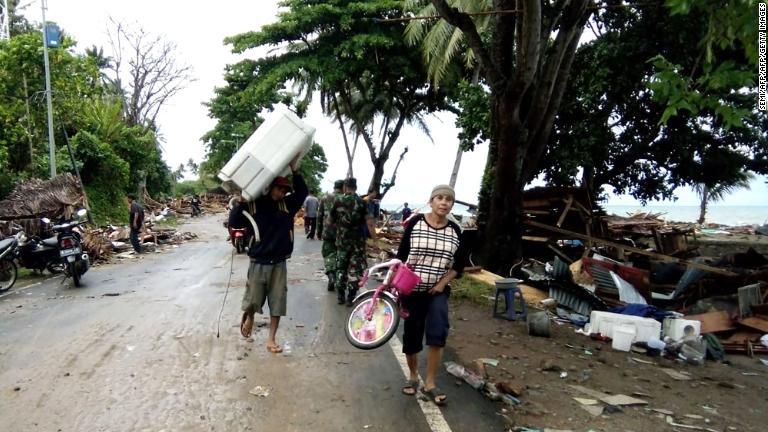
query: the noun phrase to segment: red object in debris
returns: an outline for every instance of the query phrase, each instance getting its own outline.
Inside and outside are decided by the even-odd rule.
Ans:
[[[612,271],[634,286],[638,293],[644,297],[649,304],[651,303],[649,282],[650,278],[650,272],[637,268],[608,261],[597,260],[590,257],[584,257],[582,260],[583,264],[582,268],[585,269],[590,276],[595,277],[592,273],[592,265],[597,265]]]

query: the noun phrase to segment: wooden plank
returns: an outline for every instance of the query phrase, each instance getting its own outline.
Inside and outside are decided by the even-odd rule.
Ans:
[[[567,200],[565,201],[566,205],[563,211],[556,224],[557,227],[561,227],[564,220],[570,210],[574,200],[573,195],[569,195]]]
[[[679,258],[648,251],[641,249],[590,236],[551,226],[538,222],[528,220],[524,222],[526,225],[568,235],[572,237],[593,242],[647,256],[663,261],[676,263],[722,275],[729,276],[737,276],[737,274],[726,270],[694,262]]]
[[[522,293],[524,300],[529,304],[534,305],[547,298],[549,298],[548,293],[544,291],[522,283],[517,283]],[[486,270],[481,270],[480,272],[466,273],[465,272],[464,277],[468,277],[478,282],[486,284],[495,287],[495,281],[504,278]]]
[[[768,320],[763,319],[758,317],[748,317],[738,321],[739,324],[747,327],[753,329],[758,330],[764,333],[768,333]]]
[[[550,241],[550,237],[532,236],[522,236],[522,240],[527,241],[540,242],[545,243]]]
[[[609,397],[610,395],[578,385],[568,385],[573,389],[592,397],[600,400],[606,397]]]
[[[599,400],[609,405],[618,406],[625,406],[646,405],[649,403],[641,399],[636,398],[621,394],[604,397]]]
[[[701,322],[701,334],[712,333],[732,330],[736,328],[728,313],[724,311],[717,311],[702,314],[692,315],[687,315],[683,318],[690,320],[697,320]]]

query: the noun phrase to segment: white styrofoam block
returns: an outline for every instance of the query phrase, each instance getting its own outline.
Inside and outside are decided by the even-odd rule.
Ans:
[[[613,328],[612,347],[613,349],[626,352],[630,351],[632,345],[636,338],[637,330],[633,325],[618,325]]]
[[[590,315],[590,321],[584,331],[589,334],[598,333],[610,338],[614,339],[614,328],[621,325],[634,326],[636,330],[635,342],[646,342],[651,339],[659,339],[661,334],[661,323],[653,319],[607,312],[597,311],[593,311]]]
[[[665,318],[663,325],[663,332],[665,337],[669,337],[673,340],[677,341],[686,338],[698,338],[701,330],[701,322],[697,320],[690,320],[679,318]]]
[[[234,185],[242,191],[242,196],[248,200],[252,200],[265,193],[266,189],[276,176],[288,174],[288,165],[293,157],[300,153],[305,154],[312,145],[315,128],[305,123],[285,107],[279,106],[273,112],[266,115],[264,121],[221,170],[218,176],[223,182],[223,187],[228,190],[232,190]]]

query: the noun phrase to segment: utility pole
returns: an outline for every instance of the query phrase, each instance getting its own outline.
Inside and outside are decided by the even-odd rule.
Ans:
[[[42,14],[43,42],[46,92],[47,106],[48,133],[49,141],[49,154],[50,174],[51,178],[56,177],[56,170],[55,147],[52,112],[53,114],[52,101],[52,97],[50,77],[49,59],[48,52],[48,28],[45,16],[46,4],[46,0],[41,0]]]
[[[0,0],[0,40],[5,40],[10,39],[10,19],[9,0]]]

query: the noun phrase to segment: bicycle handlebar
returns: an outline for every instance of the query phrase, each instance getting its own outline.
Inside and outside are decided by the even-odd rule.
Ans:
[[[370,274],[380,269],[386,268],[390,268],[402,264],[402,261],[398,259],[392,259],[383,263],[377,264],[365,270],[361,279],[358,284],[359,287],[364,287],[367,282],[369,278]]]

